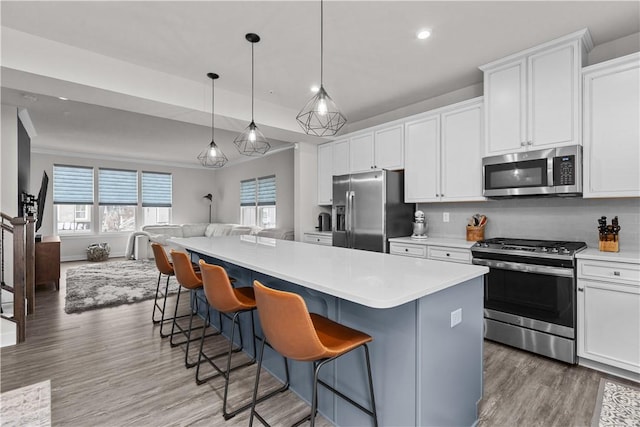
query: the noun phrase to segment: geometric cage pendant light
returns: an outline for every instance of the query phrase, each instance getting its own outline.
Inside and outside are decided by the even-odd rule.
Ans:
[[[245,34],[245,39],[251,43],[251,74],[252,78],[251,85],[251,121],[248,127],[239,135],[235,138],[234,143],[241,154],[249,156],[260,156],[265,154],[271,147],[267,140],[255,123],[254,118],[254,44],[260,41],[260,37],[256,34],[252,33]]]
[[[346,118],[338,109],[335,103],[327,93],[323,86],[323,2],[321,0],[320,5],[321,9],[320,13],[321,19],[321,48],[320,52],[321,58],[321,70],[320,87],[316,94],[311,98],[298,114],[296,118],[298,122],[305,132],[310,135],[321,136],[333,136],[343,127],[346,122]]]
[[[210,168],[219,168],[223,166],[227,163],[228,159],[214,141],[214,111],[214,87],[215,80],[219,78],[219,75],[215,73],[208,73],[207,75],[212,81],[212,109],[211,130],[212,136],[211,141],[208,145],[197,157],[202,166]]]

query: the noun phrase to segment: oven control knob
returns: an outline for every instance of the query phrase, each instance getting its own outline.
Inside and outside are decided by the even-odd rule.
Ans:
[[[570,254],[570,252],[567,248],[563,247],[560,250],[561,253],[564,254]]]
[[[555,247],[551,249],[551,252],[554,253],[558,253],[558,248],[555,248]]]
[[[546,247],[542,247],[540,250],[540,251],[545,253],[549,251],[548,250]]]
[[[482,247],[487,248],[489,247],[489,244],[487,243],[482,243]]]

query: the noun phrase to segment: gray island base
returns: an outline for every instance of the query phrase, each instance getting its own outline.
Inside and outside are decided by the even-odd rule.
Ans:
[[[477,406],[482,396],[483,330],[483,279],[486,269],[426,260],[415,260],[389,255],[285,241],[278,241],[281,251],[271,248],[267,251],[255,243],[240,241],[236,237],[215,239],[208,244],[192,239],[174,239],[172,243],[189,251],[194,261],[201,258],[208,262],[221,265],[237,280],[236,286],[250,286],[255,279],[272,288],[298,293],[305,299],[309,310],[371,335],[374,340],[370,345],[373,379],[380,426],[473,426],[477,420]],[[396,270],[397,281],[386,285],[410,292],[401,282],[409,279],[416,280],[416,272],[428,275],[429,271],[442,278],[442,269],[458,270],[473,269],[472,277],[400,304],[384,308],[372,307],[334,295],[313,288],[322,287],[327,292],[326,284],[309,277],[290,280],[304,270],[276,271],[267,258],[289,256],[289,261],[282,264],[278,269],[302,256],[319,256],[307,265],[305,276],[319,273],[326,258],[352,256],[344,251],[360,253],[371,267],[364,271],[349,273],[370,275],[371,293],[383,293],[387,290],[377,289],[375,275],[378,268],[389,268],[386,258],[402,260]],[[369,403],[362,349],[357,349],[323,370],[323,379],[368,408]],[[337,426],[372,425],[371,418],[320,386],[319,391],[319,411]],[[312,363],[289,361],[291,389],[308,403],[311,397]],[[284,369],[281,357],[267,346],[265,350],[264,367],[279,379],[284,380]],[[245,351],[252,355],[250,315],[241,316],[242,333],[245,338]],[[226,320],[222,324],[227,335],[230,331],[230,321]],[[308,249],[312,252],[297,256],[292,254]],[[260,325],[256,315],[256,332],[261,335]],[[360,265],[360,260],[350,259],[354,265]],[[315,252],[316,247],[327,251]],[[337,286],[350,286],[345,282]]]

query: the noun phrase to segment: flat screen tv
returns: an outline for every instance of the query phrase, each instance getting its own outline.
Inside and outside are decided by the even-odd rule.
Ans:
[[[36,232],[41,228],[46,200],[48,184],[49,179],[46,171],[43,171],[42,179],[40,189],[37,198],[36,202],[37,206],[37,219],[35,228]]]

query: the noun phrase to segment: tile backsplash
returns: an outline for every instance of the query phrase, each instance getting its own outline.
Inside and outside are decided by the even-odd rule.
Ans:
[[[484,214],[489,218],[485,230],[485,238],[501,237],[560,240],[585,241],[589,247],[598,247],[597,219],[606,215],[608,224],[614,216],[618,216],[620,225],[620,251],[629,250],[640,251],[640,198],[620,199],[545,198],[516,198],[464,203],[418,203],[418,209],[424,210],[428,225],[428,235],[432,237],[465,238],[467,219],[476,213]],[[449,212],[450,222],[443,222],[444,212]]]

